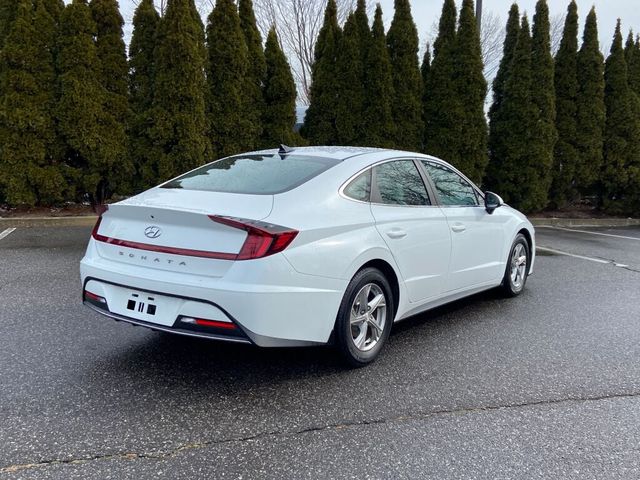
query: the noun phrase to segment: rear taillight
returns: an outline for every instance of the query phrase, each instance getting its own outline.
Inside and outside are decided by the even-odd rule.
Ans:
[[[217,328],[221,329],[234,330],[237,328],[235,324],[230,322],[198,318],[188,317],[182,317],[181,322],[194,325],[205,327]]]
[[[99,303],[106,303],[106,299],[105,298],[95,294],[86,290],[85,289],[84,294],[85,298]]]
[[[100,239],[98,233],[99,228],[102,220],[102,216],[109,208],[109,206],[105,204],[106,205],[100,205],[96,206],[95,210],[98,215],[98,218],[94,227],[92,231],[92,236],[93,238],[98,240]]]
[[[263,222],[216,215],[210,215],[209,218],[215,222],[246,231],[247,236],[243,245],[235,260],[245,260],[261,258],[281,252],[288,247],[295,238],[299,232],[295,230],[284,227]]]

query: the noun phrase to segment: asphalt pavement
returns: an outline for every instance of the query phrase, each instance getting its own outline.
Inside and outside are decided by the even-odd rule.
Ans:
[[[17,228],[0,240],[0,479],[240,478],[358,478],[511,479],[515,478],[610,479],[640,478],[640,228],[592,229],[538,228],[539,257],[525,292],[516,299],[505,299],[493,290],[396,324],[380,360],[365,369],[346,370],[330,348],[260,350],[252,347],[170,336],[108,320],[81,306],[78,267],[91,229],[84,227]]]

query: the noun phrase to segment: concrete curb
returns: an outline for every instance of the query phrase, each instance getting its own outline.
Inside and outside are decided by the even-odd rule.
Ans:
[[[53,217],[26,217],[4,218],[0,218],[0,230],[13,227],[19,228],[40,227],[54,227],[93,226],[97,220],[97,216],[91,215],[85,216]]]
[[[0,218],[0,229],[15,227],[19,228],[40,227],[52,227],[93,226],[98,218],[94,215],[88,215],[84,216],[54,217],[28,217]],[[577,227],[609,227],[632,226],[640,226],[640,219],[601,218],[595,219],[575,219],[553,218],[529,218],[534,226]]]
[[[534,226],[576,227],[612,227],[635,226],[640,225],[640,219],[626,218],[628,219],[614,218],[580,219],[549,218],[530,218],[530,220]]]

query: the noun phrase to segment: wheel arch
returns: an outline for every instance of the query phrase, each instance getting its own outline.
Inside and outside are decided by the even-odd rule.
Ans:
[[[375,268],[382,272],[389,282],[391,288],[394,301],[394,311],[393,313],[394,319],[399,307],[400,295],[400,284],[399,279],[392,265],[385,260],[378,258],[367,261],[358,268],[354,275],[358,272],[367,268]]]
[[[523,227],[519,229],[516,235],[521,234],[525,237],[529,247],[529,252],[532,260],[535,254],[534,248],[535,250],[535,245],[533,240],[533,236],[527,227]],[[533,266],[533,262],[530,260],[527,274],[531,273]]]

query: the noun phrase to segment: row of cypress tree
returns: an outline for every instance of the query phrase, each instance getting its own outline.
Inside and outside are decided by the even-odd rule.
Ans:
[[[96,203],[115,193],[126,194],[149,186],[215,158],[279,143],[367,145],[428,152],[451,162],[477,181],[502,194],[508,202],[526,211],[563,206],[587,195],[596,195],[603,207],[618,213],[637,210],[640,196],[640,40],[630,34],[624,47],[619,23],[606,65],[599,47],[595,10],[587,16],[582,43],[578,49],[578,14],[574,0],[569,5],[562,41],[555,58],[551,55],[549,11],[545,0],[538,0],[531,28],[514,3],[509,13],[502,61],[495,80],[488,125],[484,110],[487,90],[473,0],[463,0],[458,13],[454,0],[444,0],[437,38],[419,65],[417,32],[408,0],[395,0],[395,14],[387,33],[379,5],[370,28],[365,0],[360,0],[341,28],[335,0],[329,0],[316,47],[309,106],[302,131],[306,140],[295,134],[295,84],[274,30],[269,33],[264,49],[250,0],[218,0],[204,27],[193,0],[169,0],[161,17],[150,0],[142,0],[136,11],[128,60],[122,34],[123,21],[116,0],[75,0],[65,7],[62,0],[0,0],[0,199],[14,205],[50,204],[87,195]]]
[[[265,146],[301,141],[294,135],[296,90],[291,71],[273,28],[264,45],[258,29],[251,0],[218,0],[207,22],[206,31],[193,0],[168,0],[162,17],[157,13],[152,0],[142,0],[136,10],[128,59],[123,38],[123,20],[116,0],[74,0],[65,7],[62,0],[0,0],[0,200],[12,205],[48,205],[87,196],[96,204],[115,194],[127,194],[155,184],[218,157]]]
[[[545,0],[537,1],[532,27],[526,15],[521,17],[516,3],[511,7],[506,28],[503,57],[493,85],[493,101],[487,119],[484,110],[487,88],[473,0],[463,0],[458,14],[454,0],[445,0],[433,49],[427,48],[421,66],[418,61],[418,36],[408,0],[395,0],[395,13],[386,36],[379,5],[370,30],[363,0],[340,29],[335,0],[329,0],[316,48],[309,107],[302,132],[312,144],[340,144],[388,147],[424,152],[443,158],[465,172],[469,177],[500,193],[508,202],[525,211],[539,211],[548,206],[561,208],[586,196],[596,196],[600,205],[616,213],[637,211],[640,206],[640,111],[637,107],[640,82],[640,40],[630,34],[623,49],[619,23],[606,67],[599,45],[595,9],[587,17],[582,44],[578,50],[578,18],[575,0],[569,4],[562,41],[554,59],[551,50],[549,10]]]
[[[463,170],[473,179],[481,182],[488,160],[488,133],[484,111],[487,83],[484,77],[479,33],[475,16],[473,0],[463,0],[458,21],[455,0],[445,0],[431,59],[431,50],[427,49],[421,66],[418,57],[419,45],[418,34],[412,15],[409,0],[395,0],[394,17],[385,35],[381,6],[377,7],[372,27],[367,22],[365,0],[358,0],[356,11],[348,17],[343,29],[339,27],[335,0],[329,0],[316,47],[309,104],[302,133],[313,144],[338,144],[392,147],[412,151],[425,151],[447,160]]]
[[[609,56],[605,61],[599,46],[597,20],[594,7],[587,15],[580,48],[578,44],[579,19],[575,0],[569,4],[560,47],[554,58],[549,54],[548,10],[544,1],[538,1],[532,32],[526,16],[520,18],[517,5],[511,6],[504,45],[504,54],[493,88],[494,99],[490,112],[490,161],[486,176],[487,185],[503,193],[505,197],[525,211],[538,210],[548,205],[561,208],[586,196],[594,196],[601,207],[613,213],[637,214],[640,203],[640,39],[630,32],[624,48],[619,20],[616,28]]]

